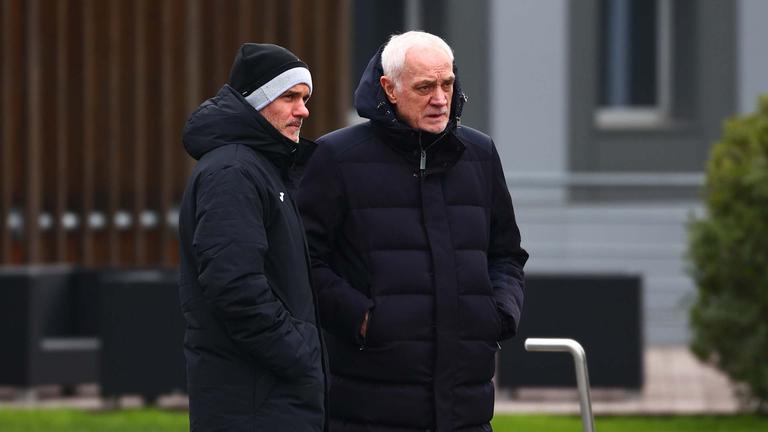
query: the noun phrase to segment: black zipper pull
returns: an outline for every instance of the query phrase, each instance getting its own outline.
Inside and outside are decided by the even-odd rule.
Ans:
[[[418,133],[418,143],[420,152],[419,173],[421,178],[424,178],[426,169],[426,151],[423,146],[422,141],[422,135],[420,130]]]

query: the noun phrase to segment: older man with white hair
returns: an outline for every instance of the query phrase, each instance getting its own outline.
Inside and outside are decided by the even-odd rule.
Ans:
[[[408,32],[394,37],[371,59],[354,96],[357,112],[370,121],[333,132],[318,140],[318,148],[308,166],[297,196],[310,246],[313,288],[317,294],[322,327],[326,330],[332,382],[329,399],[330,431],[490,431],[494,400],[493,378],[498,341],[514,336],[523,307],[524,267],[528,255],[520,246],[520,236],[498,154],[491,138],[459,123],[465,97],[457,80],[452,50],[440,37],[422,32]]]

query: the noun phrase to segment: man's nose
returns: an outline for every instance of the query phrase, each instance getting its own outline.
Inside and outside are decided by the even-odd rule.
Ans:
[[[429,102],[434,105],[440,106],[444,105],[448,103],[448,93],[443,90],[439,85],[433,94]]]
[[[297,102],[294,108],[294,116],[304,118],[308,118],[309,116],[309,111],[304,101],[300,100],[301,101]]]

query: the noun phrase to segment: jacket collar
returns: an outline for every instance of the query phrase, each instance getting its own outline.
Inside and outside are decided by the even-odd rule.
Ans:
[[[283,171],[295,164],[304,164],[312,153],[316,145],[311,141],[301,138],[298,143],[287,138],[278,131],[236,91],[228,85],[224,85],[216,96],[206,101],[192,113],[185,126],[183,134],[183,141],[186,151],[197,161],[205,154],[214,149],[225,145],[236,144],[244,145],[261,153]]]

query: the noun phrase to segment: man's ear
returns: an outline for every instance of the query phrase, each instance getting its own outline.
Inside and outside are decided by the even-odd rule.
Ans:
[[[383,74],[380,78],[380,84],[384,90],[387,97],[389,101],[393,105],[397,103],[395,94],[394,89],[395,91],[395,84],[393,80],[389,77]]]

